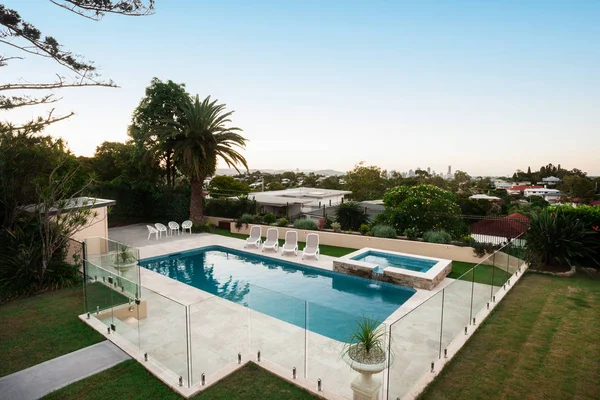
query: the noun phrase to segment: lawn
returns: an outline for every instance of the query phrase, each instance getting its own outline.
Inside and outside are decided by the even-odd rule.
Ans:
[[[358,249],[332,246],[319,244],[320,254],[335,257],[340,257],[355,251]],[[212,233],[216,234],[245,240],[249,235],[233,233],[226,229],[220,228],[215,228]],[[304,247],[306,242],[298,242],[300,252]],[[283,246],[285,239],[279,239],[279,245]]]
[[[105,340],[102,336],[89,327],[76,317],[84,312],[83,289],[78,285],[74,287],[20,299],[14,300],[0,307],[0,369],[0,376],[4,376],[48,360]]]
[[[502,286],[507,280],[511,274],[497,267],[482,264],[478,266],[474,272],[475,274],[475,282],[489,285],[493,281],[494,286]],[[462,278],[460,280],[473,281],[473,271],[466,274],[465,273],[472,269],[476,264],[465,262],[453,261],[452,270],[448,277],[454,279]]]
[[[92,400],[96,399],[101,400],[117,398],[122,399],[158,399],[173,400],[182,398],[153,376],[136,361],[128,360],[112,368],[61,389],[46,396],[42,399],[78,400],[83,399]],[[298,387],[281,379],[252,363],[250,363],[191,399],[198,400],[230,400],[253,399],[276,400],[282,399],[291,400],[316,399],[319,398]]]
[[[558,278],[528,273],[498,306],[465,346],[421,396],[420,400],[458,399],[571,400],[597,399],[600,392],[600,344],[598,337],[600,330],[600,280],[581,275],[570,278]]]

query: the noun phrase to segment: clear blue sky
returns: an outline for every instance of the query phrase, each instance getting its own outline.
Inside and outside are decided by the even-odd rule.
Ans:
[[[91,155],[101,141],[124,141],[132,113],[152,77],[186,83],[189,91],[202,97],[211,94],[236,112],[233,119],[250,141],[245,153],[251,168],[349,169],[359,161],[404,171],[418,167],[446,171],[448,164],[474,175],[507,174],[530,165],[534,170],[549,162],[600,176],[600,1],[330,1],[189,1],[157,0],[156,15],[140,18],[107,15],[101,22],[90,21],[58,8],[46,0],[10,0],[3,3],[19,11],[22,16],[75,52],[97,63],[105,77],[114,79],[121,89],[77,89],[61,91],[64,100],[57,104],[57,112],[75,111],[77,116],[48,130],[66,138],[75,154]],[[31,59],[3,67],[3,80],[21,76],[31,81],[53,77],[46,63]],[[44,110],[21,110],[12,118],[23,118]]]

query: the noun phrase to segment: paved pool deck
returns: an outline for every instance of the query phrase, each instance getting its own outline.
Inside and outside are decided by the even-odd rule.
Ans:
[[[261,351],[261,362],[272,370],[289,379],[293,367],[297,370],[298,382],[312,390],[316,389],[318,379],[322,380],[324,391],[318,394],[331,399],[352,398],[350,384],[357,375],[341,358],[342,343],[215,296],[155,272],[140,268],[139,273],[143,287],[141,296],[147,307],[147,315],[143,318],[106,313],[84,320],[146,366],[158,377],[186,397],[206,387],[200,382],[203,373],[208,385],[238,368],[238,353],[243,361],[257,361],[257,351]],[[425,304],[393,325],[391,344],[393,363],[389,370],[390,399],[404,396],[417,381],[428,371],[430,363],[438,359],[440,352],[440,337],[444,345],[461,332],[471,319],[469,311],[472,301],[478,307],[483,307],[490,294],[490,286],[475,283],[473,300],[471,296],[471,282],[457,281],[447,278],[433,291],[419,290],[385,321],[386,328],[427,300]],[[319,260],[302,260],[300,256],[291,256],[244,247],[244,240],[212,234],[190,234],[147,240],[147,231],[144,224],[108,230],[110,238],[139,248],[141,259],[213,245],[219,245],[329,270],[333,269],[333,257],[321,256]],[[451,301],[452,307],[444,311],[444,331],[440,332],[441,296],[440,290],[455,282],[447,292],[446,302]],[[136,280],[137,269],[124,272],[125,277]],[[108,335],[106,328],[115,325],[115,331]],[[378,375],[381,379],[387,379],[388,370]],[[148,361],[144,361],[144,353],[148,353]],[[177,384],[181,375],[183,386]]]

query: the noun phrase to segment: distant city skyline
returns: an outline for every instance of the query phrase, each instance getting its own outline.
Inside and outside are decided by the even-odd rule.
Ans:
[[[360,161],[389,170],[407,171],[419,165],[444,174],[449,164],[474,176],[510,175],[517,169],[536,168],[551,163],[583,170],[592,176],[600,176],[600,46],[599,1],[558,2],[482,2],[462,1],[446,3],[362,2],[240,2],[235,0],[180,2],[157,0],[155,16],[130,18],[108,14],[100,23],[79,17],[45,0],[9,0],[2,2],[71,51],[97,63],[105,79],[113,79],[121,88],[66,89],[56,93],[64,99],[54,105],[56,115],[74,111],[76,116],[47,128],[47,133],[65,138],[74,154],[91,156],[102,141],[125,141],[132,113],[153,77],[185,84],[189,93],[215,97],[233,111],[233,125],[241,127],[249,141],[244,153],[252,169],[332,169],[347,171]],[[3,67],[3,81],[43,81],[61,71],[45,60],[30,57]],[[4,114],[3,119],[22,121],[46,113],[49,107],[23,107]],[[16,55],[5,46],[6,55]]]

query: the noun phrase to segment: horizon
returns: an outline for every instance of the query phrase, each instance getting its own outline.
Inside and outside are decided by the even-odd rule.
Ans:
[[[53,36],[68,49],[98,64],[104,79],[113,79],[121,89],[90,88],[56,91],[64,99],[55,105],[57,115],[75,111],[77,115],[47,128],[45,133],[64,138],[75,155],[91,156],[103,141],[125,141],[132,113],[153,77],[185,84],[190,94],[217,98],[233,111],[233,124],[242,128],[249,142],[244,153],[251,169],[349,171],[359,162],[403,172],[419,167],[445,173],[449,165],[473,176],[510,176],[517,170],[536,169],[551,162],[566,169],[578,168],[593,176],[599,176],[600,93],[600,48],[598,44],[600,3],[587,1],[570,4],[540,2],[480,4],[466,1],[449,5],[422,3],[415,5],[349,2],[339,5],[311,2],[276,4],[265,0],[251,5],[233,1],[214,3],[172,3],[158,0],[155,15],[137,18],[108,15],[100,22],[93,22],[41,0],[26,2],[12,0],[3,2],[48,35]],[[33,82],[48,76],[46,60],[32,58],[4,67],[6,81],[21,77]],[[36,106],[7,113],[21,121],[41,114],[49,108]]]

